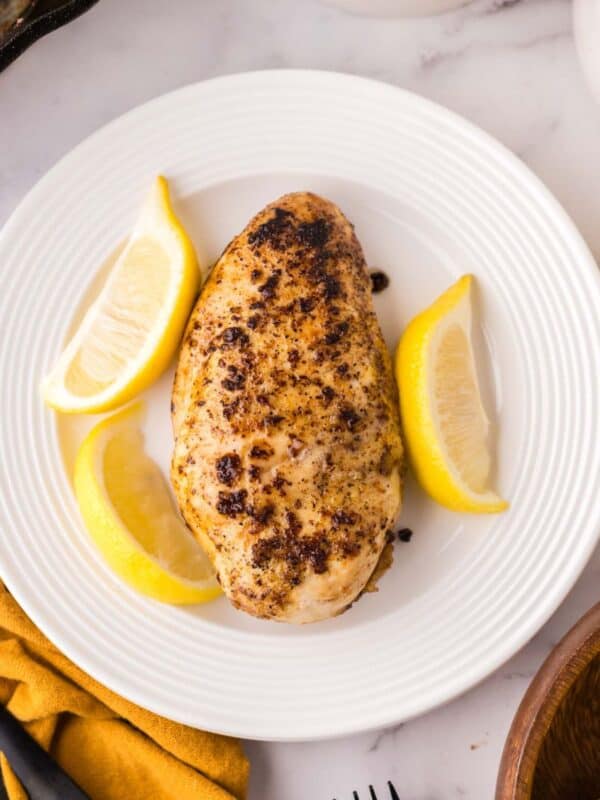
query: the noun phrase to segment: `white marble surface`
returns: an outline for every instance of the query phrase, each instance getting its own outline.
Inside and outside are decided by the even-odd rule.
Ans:
[[[310,0],[180,0],[176,4],[150,0],[105,0],[73,24],[43,39],[0,76],[0,224],[28,190],[53,163],[93,130],[143,101],[187,83],[230,72],[276,67],[312,67],[358,73],[406,87],[447,105],[491,132],[518,154],[547,183],[572,215],[598,257],[600,250],[600,112],[582,81],[571,36],[570,3],[565,0],[478,0],[466,8],[438,19],[401,21],[354,18]],[[253,765],[251,800],[342,800],[371,782],[382,789],[387,778],[393,779],[403,800],[491,799],[502,745],[511,720],[525,688],[551,647],[578,617],[600,597],[600,554],[599,550],[558,613],[522,652],[477,688],[447,706],[406,724],[348,739],[322,743],[292,744],[248,743]]]

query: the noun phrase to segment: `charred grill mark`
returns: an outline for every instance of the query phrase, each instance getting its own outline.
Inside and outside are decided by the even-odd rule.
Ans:
[[[339,415],[340,420],[349,431],[354,431],[357,427],[361,420],[360,416],[351,406],[347,405],[340,410]]]
[[[227,369],[229,376],[222,381],[221,384],[223,388],[229,391],[237,391],[244,388],[246,379],[244,372],[234,365],[229,365]]]
[[[273,271],[273,272],[264,283],[259,286],[258,289],[264,300],[269,300],[275,297],[281,274],[281,270],[278,269]]]
[[[254,568],[263,569],[272,559],[276,558],[286,563],[291,572],[289,576],[290,580],[298,576],[298,570],[304,566],[309,567],[317,574],[321,574],[327,571],[327,564],[330,553],[330,547],[325,537],[318,534],[311,536],[300,537],[288,527],[284,533],[265,538],[255,542],[252,548],[252,561]]]
[[[245,511],[247,492],[244,488],[233,492],[218,491],[217,511],[224,516],[234,518]]]
[[[360,540],[363,535],[353,536],[345,536],[337,542],[337,549],[340,556],[347,558],[351,558],[356,556],[360,553],[361,547]]]
[[[273,537],[269,538],[263,538],[253,544],[252,549],[252,565],[256,568],[264,568],[271,559],[275,551],[281,547],[280,542],[278,537]]]
[[[261,471],[260,467],[256,465],[250,465],[248,472],[250,480],[255,481],[260,480]]]
[[[338,509],[332,516],[332,521],[335,527],[344,526],[354,525],[358,520],[358,516],[353,512],[348,512],[342,509]]]
[[[301,298],[300,297],[299,304],[301,312],[307,314],[311,312],[314,308],[318,300],[314,297],[310,296]]]
[[[224,417],[229,420],[235,415],[236,415],[239,409],[240,403],[239,399],[236,399],[230,403],[222,403],[222,412]]]
[[[296,233],[296,238],[299,244],[311,248],[323,248],[329,238],[331,228],[328,222],[323,218],[319,218],[313,221],[301,223],[297,228]]]
[[[341,296],[341,287],[340,283],[337,278],[327,274],[322,282],[323,284],[324,297],[328,300],[334,299]]]
[[[317,535],[312,537],[305,537],[299,540],[299,550],[302,559],[309,563],[316,574],[324,574],[327,570],[327,564],[330,548],[327,540]]]
[[[302,525],[297,516],[293,511],[287,510],[285,514],[287,525],[287,529],[292,536],[297,536],[302,529]]]
[[[251,458],[258,459],[265,459],[269,458],[273,455],[274,451],[267,443],[259,445],[254,445],[251,449],[249,454]]]
[[[237,344],[241,349],[247,346],[249,342],[249,337],[240,326],[232,326],[225,329],[222,334],[222,340],[225,345],[230,346]]]
[[[296,302],[297,301],[293,300],[291,302],[285,305],[280,308],[281,313],[287,316],[289,316],[293,314],[295,308]]]
[[[275,512],[275,508],[271,502],[259,508],[255,508],[254,506],[248,506],[246,509],[247,514],[254,520],[255,524],[252,531],[257,532],[265,527]]]
[[[290,234],[294,217],[293,212],[277,207],[275,207],[273,216],[265,222],[260,225],[248,235],[248,242],[251,246],[258,247],[267,244],[276,250],[282,250],[286,248],[289,242]]]
[[[335,396],[336,394],[335,390],[331,387],[328,386],[324,386],[321,391],[321,395],[325,403],[325,405],[329,405]]]
[[[284,497],[286,493],[285,486],[291,486],[292,484],[291,482],[284,478],[280,475],[278,475],[274,478],[272,486],[278,491],[281,496]]]
[[[292,349],[288,354],[288,360],[290,364],[290,365],[294,366],[299,362],[301,355],[300,357],[300,352],[296,349]]]
[[[325,335],[324,339],[325,345],[330,345],[337,344],[345,335],[348,331],[350,324],[347,320],[342,322],[338,323]]]
[[[216,463],[216,472],[218,480],[222,483],[228,486],[232,486],[239,478],[242,472],[241,459],[236,453],[229,453],[218,459]]]

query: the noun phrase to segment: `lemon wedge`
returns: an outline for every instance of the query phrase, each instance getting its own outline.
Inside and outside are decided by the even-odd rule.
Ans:
[[[505,510],[509,505],[488,487],[491,463],[488,441],[488,420],[482,405],[471,341],[472,312],[471,301],[473,277],[467,274],[461,278],[427,309],[411,321],[400,340],[396,355],[396,372],[405,438],[413,468],[420,483],[430,496],[445,507],[458,511],[493,513]]]
[[[64,413],[87,413],[111,410],[124,403],[153,383],[168,365],[178,345],[199,286],[200,275],[192,243],[172,210],[167,183],[163,177],[158,177],[149,193],[130,238],[114,266],[99,296],[86,313],[78,329],[42,386],[43,395],[48,405]]]
[[[196,542],[177,513],[166,482],[159,468],[144,452],[144,440],[140,425],[143,415],[143,404],[136,403],[101,422],[91,430],[79,449],[74,469],[74,486],[81,513],[89,533],[108,563],[121,578],[142,593],[164,602],[178,604],[203,603],[216,597],[221,591],[208,557]]]

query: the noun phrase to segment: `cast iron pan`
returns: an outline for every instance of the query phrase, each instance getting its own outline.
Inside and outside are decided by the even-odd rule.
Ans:
[[[99,0],[20,0],[0,0],[0,19],[5,18],[0,26],[0,71],[4,69],[28,47],[44,35],[67,23],[93,6]],[[15,14],[10,19],[8,14]]]

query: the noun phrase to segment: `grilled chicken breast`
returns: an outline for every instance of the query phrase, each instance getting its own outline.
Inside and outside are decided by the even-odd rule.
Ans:
[[[314,622],[343,612],[361,594],[383,555],[389,530],[400,508],[402,449],[397,402],[389,356],[373,310],[370,283],[362,251],[352,226],[335,205],[311,193],[288,194],[261,211],[224,251],[205,286],[190,319],[184,339],[175,378],[172,405],[175,444],[171,478],[183,517],[213,561],[225,593],[236,607],[258,617],[296,623]]]

